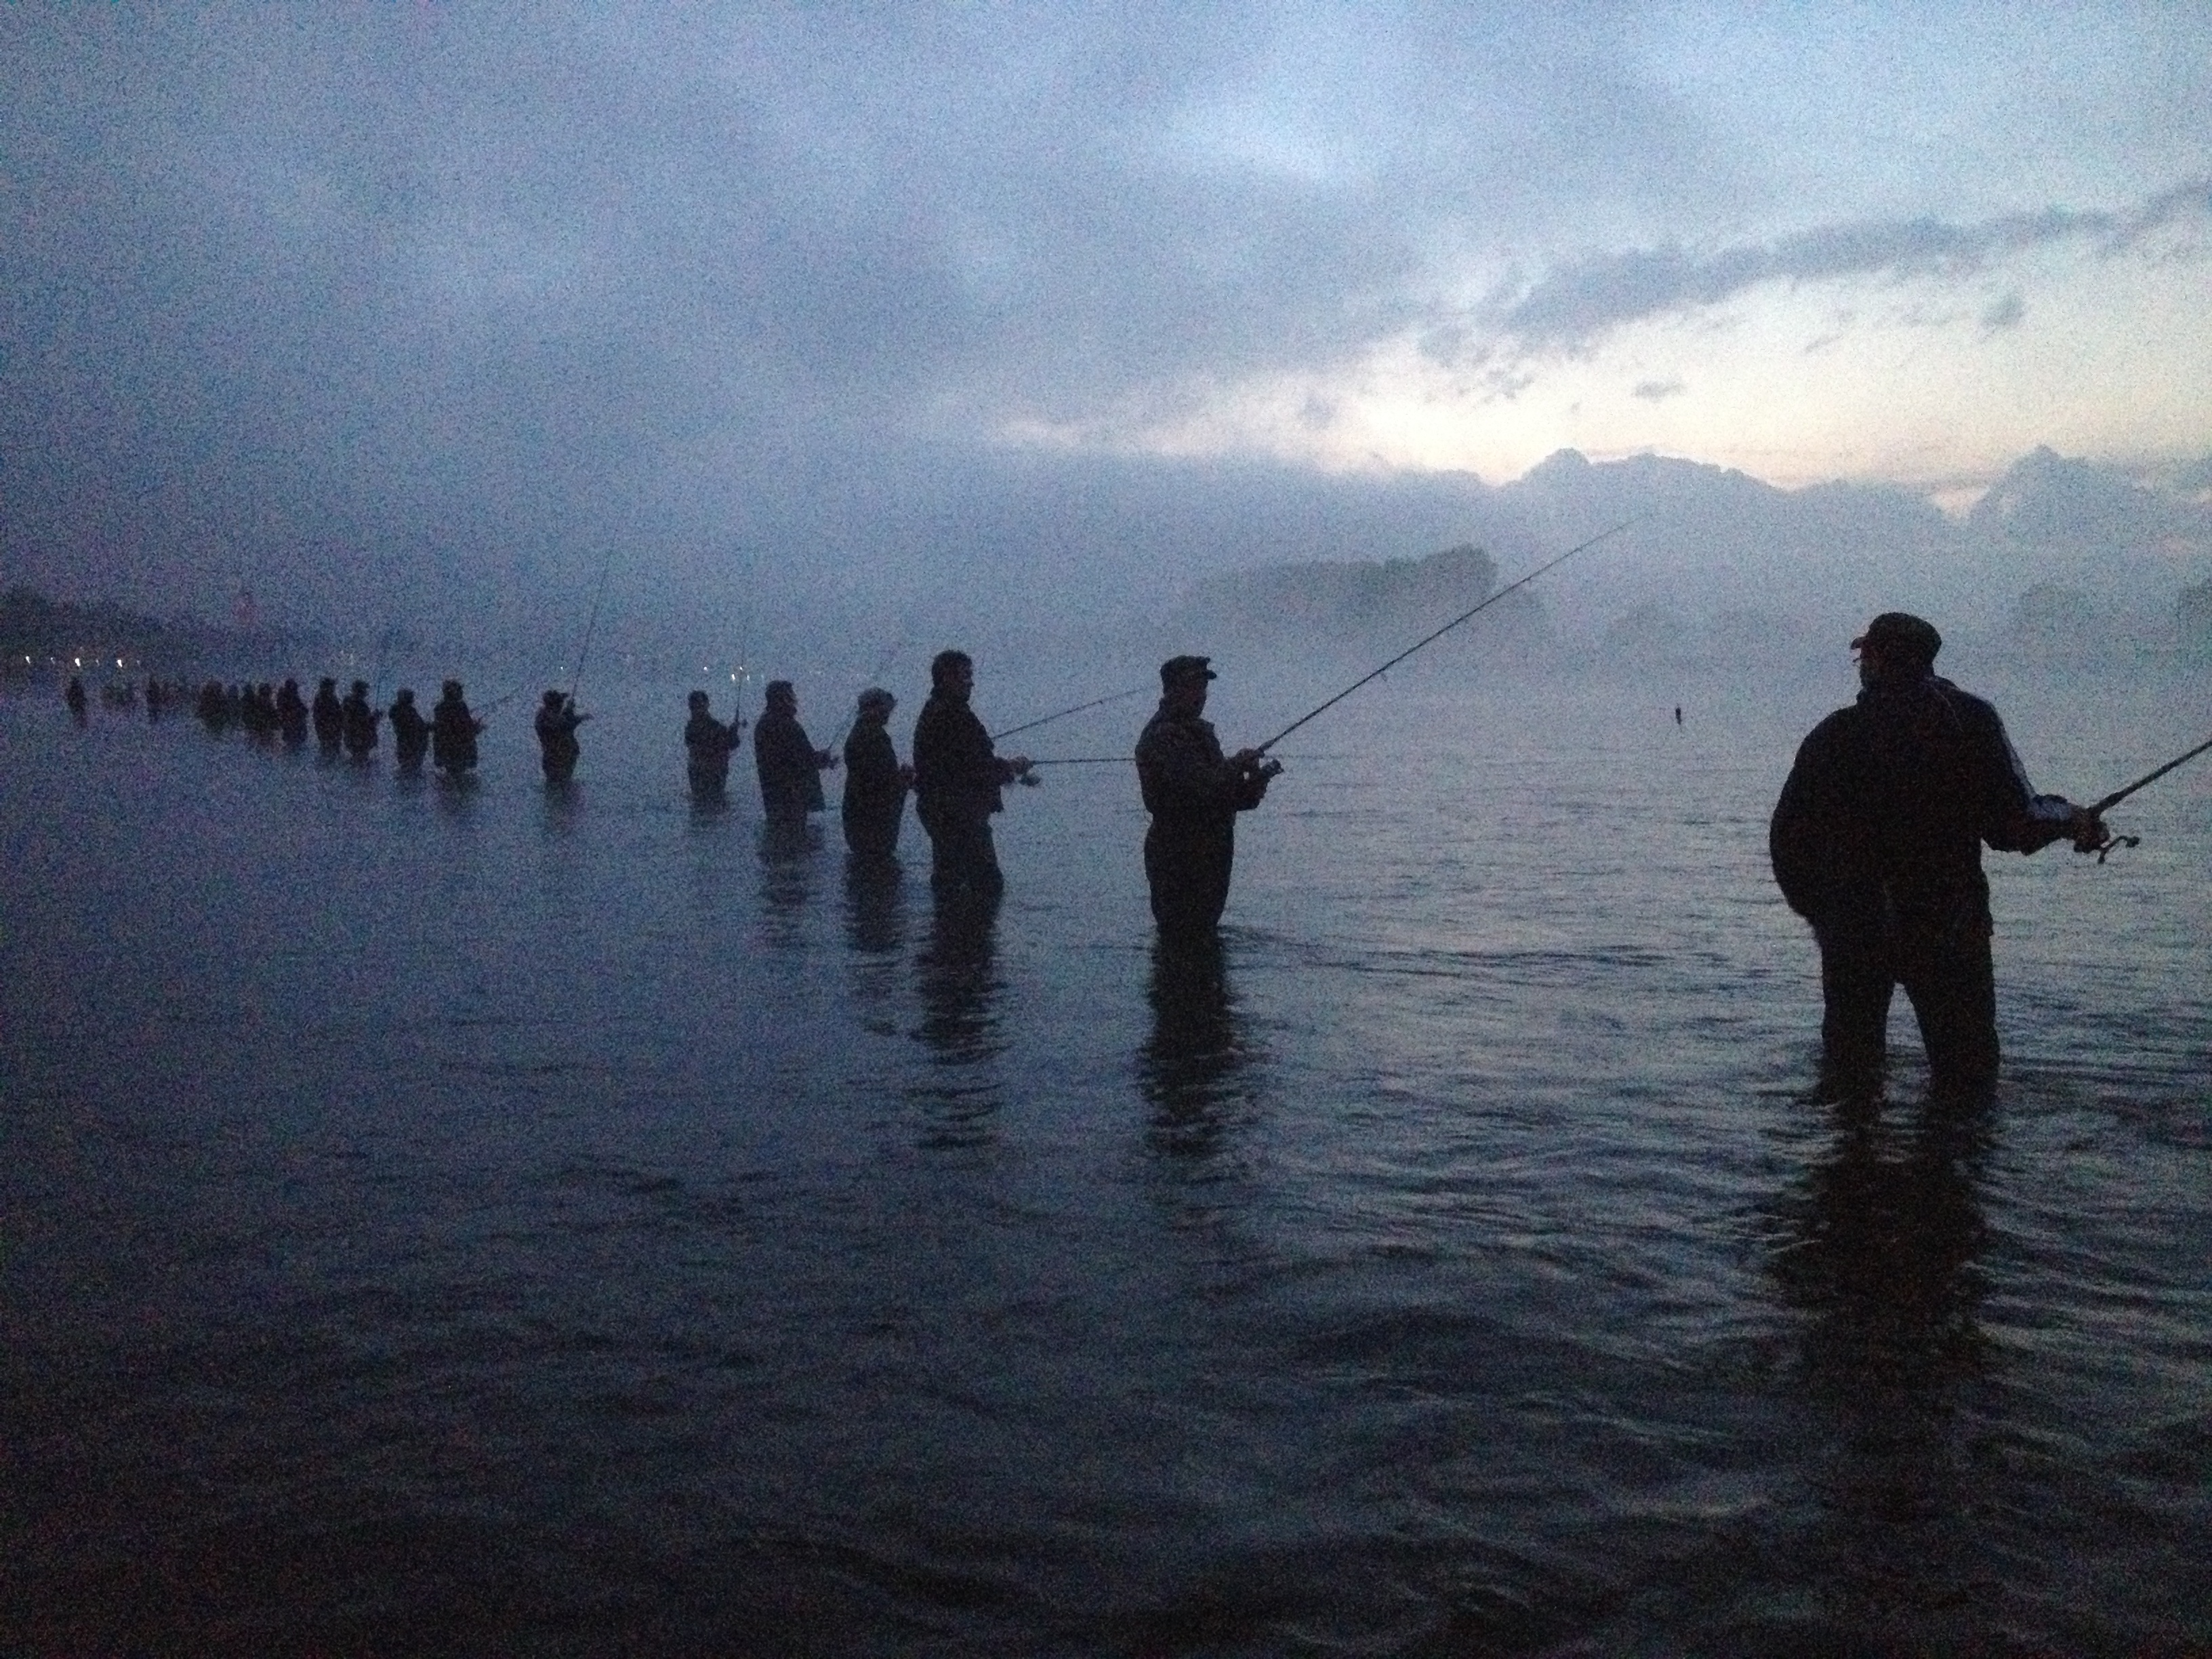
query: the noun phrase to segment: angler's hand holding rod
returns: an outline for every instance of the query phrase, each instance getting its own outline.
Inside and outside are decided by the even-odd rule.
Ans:
[[[2212,738],[2208,739],[2080,811],[2078,818],[2069,827],[2076,852],[2097,854],[2100,864],[2118,848],[2140,845],[2140,837],[2112,835],[2103,823],[2103,814],[2141,789],[2201,755],[2212,750]]]

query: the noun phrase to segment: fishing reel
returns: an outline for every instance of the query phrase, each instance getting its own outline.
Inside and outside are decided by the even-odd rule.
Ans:
[[[2075,842],[2075,851],[2084,854],[2094,854],[2098,863],[2101,866],[2106,863],[2112,852],[2124,848],[2133,848],[2141,846],[2141,836],[2117,834],[2100,825],[2102,837],[2094,842]]]

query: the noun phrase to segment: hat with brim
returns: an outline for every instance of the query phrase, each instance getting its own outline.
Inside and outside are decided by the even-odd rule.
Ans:
[[[1941,650],[1942,640],[1938,629],[1924,620],[1908,613],[1890,612],[1875,616],[1863,634],[1851,641],[1853,650],[1863,650],[1869,646],[1930,663]]]
[[[1159,672],[1163,688],[1170,688],[1193,682],[1207,682],[1219,678],[1209,666],[1210,659],[1205,656],[1187,654],[1174,657],[1163,663]]]

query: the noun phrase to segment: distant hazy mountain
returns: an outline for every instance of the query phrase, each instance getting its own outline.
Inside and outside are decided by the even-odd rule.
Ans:
[[[2203,552],[2212,549],[2212,507],[2178,493],[2148,488],[2108,470],[2062,456],[2044,446],[2014,464],[1970,511],[1965,524],[1972,532],[2038,546],[2065,549],[2089,558],[2140,551]]]
[[[2043,448],[2015,463],[1963,521],[1948,517],[1924,498],[1893,486],[1834,483],[1784,490],[1733,470],[1655,456],[1600,464],[1565,450],[1494,492],[1486,507],[1498,541],[1524,537],[1533,547],[1557,547],[1620,519],[1638,520],[1611,546],[1542,585],[1562,631],[1589,639],[1611,631],[1618,642],[1669,655],[1735,645],[1770,648],[1778,630],[1827,635],[1887,608],[1925,612],[1951,633],[2002,639],[2011,634],[2029,589],[2060,587],[2123,634],[2168,631],[2179,590],[2212,574],[2212,507],[2180,485],[2160,489]],[[2057,626],[2048,595],[2030,609],[2039,627]]]

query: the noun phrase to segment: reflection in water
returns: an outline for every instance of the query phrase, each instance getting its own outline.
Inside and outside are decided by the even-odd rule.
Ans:
[[[1809,1372],[1848,1398],[1862,1398],[1869,1389],[1915,1394],[1980,1370],[1986,1346],[1974,1318],[1982,1285],[1973,1261],[1985,1232],[1974,1186],[1989,1136],[1986,1112],[1932,1112],[1913,1132],[1886,1130],[1875,1109],[1854,1105],[1839,1112],[1837,1139],[1828,1156],[1813,1166],[1790,1208],[1788,1240],[1777,1255],[1773,1267],[1785,1297],[1814,1316],[1804,1357]]]
[[[803,944],[803,914],[811,892],[815,853],[822,843],[818,826],[805,816],[775,815],[763,820],[759,833],[763,933],[772,945],[796,946]]]
[[[862,1028],[880,1036],[893,1036],[896,1029],[895,1009],[902,980],[900,956],[906,935],[902,872],[896,860],[848,859],[845,873],[848,939],[854,957],[853,995]]]
[[[436,793],[441,808],[457,819],[466,820],[473,815],[471,811],[479,781],[473,773],[453,774],[441,773],[438,775]],[[320,758],[325,764],[329,763],[330,756],[325,752]]]
[[[1155,942],[1150,993],[1153,1022],[1152,1038],[1139,1053],[1138,1068],[1141,1086],[1154,1108],[1151,1136],[1155,1151],[1170,1155],[1208,1156],[1218,1150],[1223,1125],[1223,1109],[1241,1096],[1240,1076],[1246,1064],[1245,1048],[1218,939],[1209,938],[1200,940]]]
[[[1809,1398],[1833,1437],[1826,1457],[1814,1464],[1823,1515],[1806,1545],[1832,1560],[1825,1574],[1850,1624],[1945,1646],[1945,1620],[1978,1620],[1990,1610],[1972,1605],[1987,1577],[1982,1510],[1988,1499],[1975,1471],[1970,1387],[1990,1370],[1992,1352],[1977,1317],[1985,1284],[1976,1259],[1988,1233],[1977,1191],[1990,1138],[1986,1109],[1931,1109],[1913,1129],[1886,1128],[1875,1107],[1859,1103],[1838,1109],[1835,1144],[1786,1200],[1771,1268],[1783,1296],[1808,1316],[1801,1357]]]
[[[544,785],[544,826],[549,836],[565,837],[573,833],[577,822],[581,801],[580,791],[572,780],[548,780]]]
[[[849,944],[854,951],[866,956],[896,952],[903,943],[905,931],[902,871],[896,860],[853,859],[846,864],[847,916]]]
[[[996,998],[1002,987],[995,964],[995,928],[999,896],[968,891],[936,896],[927,945],[915,958],[922,1015],[918,1034],[932,1052],[933,1075],[913,1091],[929,1113],[921,1143],[926,1148],[984,1146],[991,1139],[991,1121],[1000,1105],[1000,1086],[994,1062],[1007,1046],[1000,1031]]]

